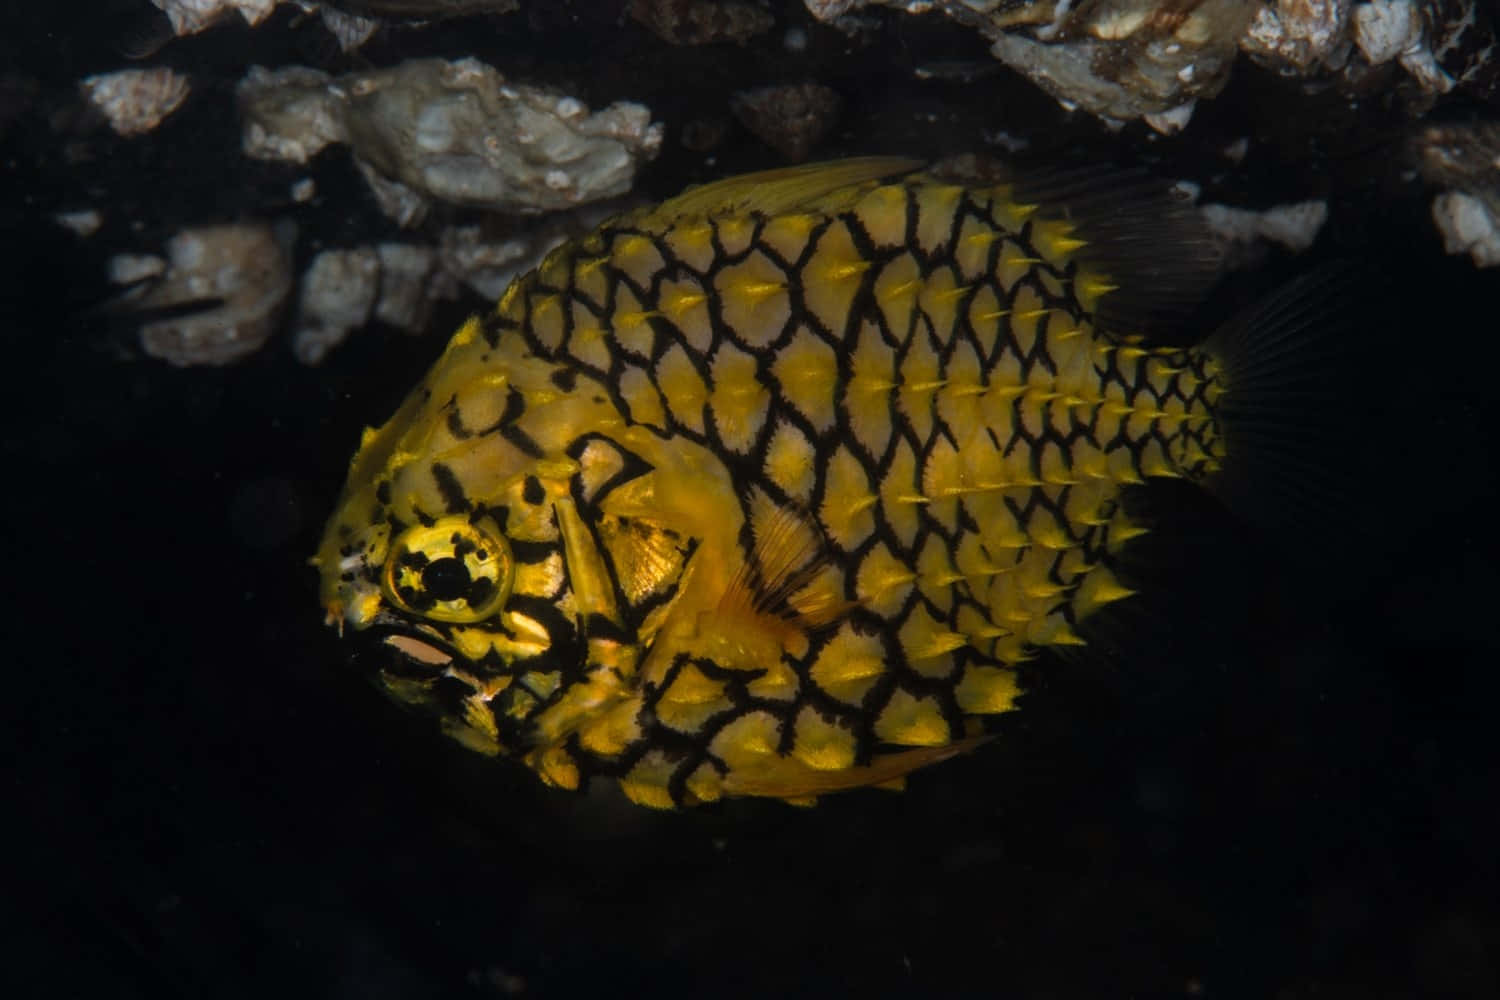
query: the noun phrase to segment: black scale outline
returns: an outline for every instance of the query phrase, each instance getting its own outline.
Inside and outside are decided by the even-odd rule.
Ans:
[[[711,225],[712,265],[704,272],[677,257],[660,236],[635,226],[600,233],[593,249],[586,244],[571,252],[569,263],[605,256],[607,302],[595,303],[573,282],[571,265],[566,289],[544,287],[529,274],[518,291],[523,303],[520,326],[532,349],[549,358],[527,328],[534,294],[559,294],[565,333],[553,360],[562,360],[572,332],[572,301],[579,301],[602,321],[613,314],[622,282],[646,310],[658,299],[663,281],[691,278],[706,295],[711,335],[707,352],[697,352],[673,323],[660,315],[648,320],[655,335],[650,359],[624,351],[605,322],[612,360],[608,371],[566,354],[566,361],[599,382],[623,413],[631,413],[618,391],[618,378],[626,361],[644,369],[661,401],[666,427],[652,428],[662,435],[679,433],[723,456],[736,483],[759,486],[776,503],[795,502],[763,473],[773,430],[783,421],[798,430],[815,451],[815,481],[811,496],[820,501],[826,489],[826,470],[834,450],[845,446],[861,465],[877,493],[902,438],[915,454],[918,482],[939,433],[960,445],[932,399],[932,432],[921,442],[890,392],[890,432],[883,455],[875,456],[849,425],[845,389],[852,378],[851,356],[864,323],[871,321],[891,349],[899,379],[901,365],[929,317],[913,302],[910,327],[898,344],[872,289],[883,266],[910,252],[918,264],[918,276],[925,281],[939,267],[950,267],[958,283],[964,275],[955,258],[964,223],[971,217],[1000,235],[987,249],[984,275],[955,303],[953,328],[945,344],[935,337],[940,378],[964,337],[988,373],[1007,350],[1019,361],[1024,379],[1038,363],[1054,376],[1058,370],[1048,349],[1051,312],[1039,317],[1031,353],[1022,354],[1008,324],[998,324],[989,353],[971,323],[971,305],[982,284],[989,283],[1000,309],[1013,308],[1016,292],[1026,282],[1046,309],[1066,309],[1074,323],[1093,321],[1070,291],[1077,263],[1058,269],[1036,264],[1007,292],[993,275],[1006,240],[1012,240],[1028,257],[1040,258],[1031,241],[1032,219],[1019,234],[1006,231],[983,204],[966,191],[956,203],[948,236],[928,252],[914,239],[918,218],[916,187],[906,184],[906,244],[878,250],[852,210],[825,219],[810,234],[796,262],[761,241],[765,217],[757,217],[745,248],[735,255],[726,254],[717,226]],[[898,685],[918,696],[938,694],[945,719],[955,734],[963,732],[954,690],[970,663],[1009,667],[970,646],[953,651],[955,670],[945,678],[924,678],[903,661],[896,633],[919,599],[936,619],[953,627],[961,605],[989,611],[967,585],[956,586],[952,608],[944,615],[913,586],[902,608],[887,621],[857,608],[851,622],[862,631],[874,631],[888,651],[888,664],[857,710],[822,691],[807,674],[823,644],[816,636],[807,655],[792,665],[802,682],[799,696],[788,703],[744,696],[705,724],[687,743],[696,746],[674,778],[673,800],[681,800],[681,783],[705,758],[717,761],[706,749],[721,727],[744,712],[769,709],[781,722],[784,743],[795,738],[790,723],[803,705],[812,704],[825,717],[854,723],[857,762],[869,762],[877,746],[872,732],[876,714]],[[725,341],[756,359],[757,376],[773,391],[755,440],[744,454],[724,447],[711,406],[705,402],[701,435],[677,420],[655,377],[656,366],[671,343],[678,344],[712,392],[710,360]],[[1126,414],[1113,440],[1101,443],[1097,438],[1099,407],[1089,410],[1089,420],[1079,420],[1077,407],[1063,407],[1067,428],[1058,428],[1059,407],[1044,403],[1042,433],[1033,437],[1017,414],[1002,454],[1027,441],[1033,478],[1041,479],[1041,448],[1055,444],[1071,470],[1073,448],[1081,440],[1105,452],[1124,447],[1138,476],[1146,443],[1155,440],[1170,461],[1190,439],[1215,456],[1211,422],[1182,421],[1174,434],[1162,434],[1158,419],[1138,442],[1125,435]],[[764,347],[752,347],[725,324],[715,276],[758,251],[787,276],[788,319]],[[837,372],[833,426],[822,432],[777,390],[771,369],[777,355],[804,327],[833,350]],[[806,304],[799,279],[823,236],[835,224],[844,224],[852,243],[868,263],[839,333],[827,329]],[[1180,375],[1172,374],[1160,390],[1144,368],[1151,354],[1122,371],[1116,350],[1093,363],[1102,399],[1112,381],[1124,390],[1124,402],[1132,405],[1145,393],[1158,407],[1169,398],[1181,398],[1188,413],[1205,404],[1211,377],[1202,358],[1185,351],[1161,361],[1193,372],[1198,386],[1189,394],[1180,389]],[[874,528],[862,542],[847,552],[833,546],[851,596],[862,560],[877,543],[909,562],[935,532],[955,558],[958,538],[972,530],[972,517],[959,498],[955,527],[951,531],[921,505],[912,546],[904,545],[884,515],[884,503],[873,506]],[[1024,505],[1004,497],[1024,527],[1033,512],[1044,508],[1083,555],[1086,567],[1108,563],[1108,525],[1074,526],[1066,515],[1067,483],[1028,488]],[[627,235],[648,238],[664,263],[645,289],[607,261],[608,241]],[[1085,573],[1061,579],[1061,564],[1069,549],[1058,550],[1047,578],[1065,588],[1052,611],[1074,620],[1071,598]],[[622,774],[661,736],[682,740],[683,734],[655,723],[632,759],[629,754],[603,769]],[[488,340],[517,325],[495,314],[483,327]],[[1064,292],[1050,293],[1035,271],[1047,267]]]

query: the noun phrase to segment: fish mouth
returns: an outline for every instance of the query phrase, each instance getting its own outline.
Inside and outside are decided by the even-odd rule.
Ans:
[[[431,674],[444,672],[455,660],[456,654],[435,634],[383,614],[371,626],[368,633],[371,640],[377,641],[388,651],[390,660],[404,667],[403,673]]]
[[[452,655],[424,641],[404,634],[394,633],[384,637],[382,641],[387,645],[393,647],[408,659],[433,668],[445,668],[453,662]]]

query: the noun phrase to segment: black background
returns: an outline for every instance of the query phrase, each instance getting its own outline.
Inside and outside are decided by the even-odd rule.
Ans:
[[[788,5],[773,32],[744,46],[671,49],[606,5],[558,4],[545,13],[385,31],[355,58],[285,9],[260,29],[223,28],[167,46],[156,59],[194,75],[190,102],[150,137],[117,140],[78,110],[72,81],[126,64],[113,45],[144,4],[123,3],[28,5],[0,26],[4,167],[5,518],[7,821],[26,845],[10,852],[7,996],[247,996],[441,997],[649,990],[658,995],[1251,996],[1261,997],[1490,996],[1500,993],[1495,628],[1495,276],[1444,255],[1402,151],[1411,120],[1393,86],[1355,107],[1242,64],[1230,88],[1175,139],[1155,139],[1137,124],[1114,136],[1003,71],[971,83],[915,80],[914,64],[986,57],[975,38],[934,18],[890,18],[857,46]],[[349,647],[322,627],[309,556],[363,424],[383,421],[476,299],[448,307],[424,337],[362,330],[317,369],[297,365],[284,335],[233,369],[176,370],[141,355],[130,326],[96,312],[109,253],[152,249],[182,225],[242,218],[296,218],[300,266],[319,248],[392,237],[341,149],[300,170],[241,158],[231,88],[249,64],[309,63],[337,72],[423,54],[476,54],[512,77],[557,85],[593,104],[639,98],[669,127],[663,155],[640,173],[638,191],[659,198],[690,182],[776,164],[776,156],[732,123],[711,162],[676,141],[686,121],[726,116],[727,95],[745,86],[815,76],[847,99],[842,125],[815,154],[961,152],[1000,127],[1060,156],[1123,159],[1203,182],[1208,198],[1252,206],[1328,196],[1333,218],[1307,258],[1272,257],[1231,279],[1204,311],[1206,324],[1327,256],[1382,268],[1395,307],[1348,349],[1347,378],[1380,414],[1349,447],[1360,473],[1342,516],[1266,533],[1191,490],[1156,491],[1166,542],[1141,556],[1159,587],[1128,620],[1126,650],[1111,661],[1041,665],[1024,708],[982,752],[915,776],[907,793],[851,792],[808,810],[746,800],[673,815],[543,789],[527,771],[473,757],[387,702],[352,671]],[[99,206],[105,227],[84,241],[47,221],[52,211]],[[317,178],[319,198],[294,207],[285,189],[303,173]],[[1239,168],[1217,151],[1238,135],[1253,137]],[[809,27],[807,52],[781,47],[789,25]],[[1462,119],[1485,110],[1452,100],[1432,116]]]

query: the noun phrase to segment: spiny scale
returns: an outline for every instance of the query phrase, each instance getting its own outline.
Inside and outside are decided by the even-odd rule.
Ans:
[[[563,247],[517,287],[485,329],[493,344],[514,329],[544,358],[566,361],[596,378],[629,418],[723,453],[741,485],[817,512],[861,603],[879,605],[887,620],[909,623],[906,660],[924,676],[949,676],[955,664],[929,654],[951,630],[928,622],[967,607],[1004,636],[970,636],[984,653],[1011,664],[1030,656],[1028,647],[1070,640],[1073,596],[1119,594],[1102,567],[1083,585],[1108,542],[1117,486],[1151,476],[1202,475],[1215,458],[1207,400],[1213,386],[1200,358],[1103,341],[1091,331],[1084,303],[1108,288],[1105,278],[1069,266],[1085,244],[1054,219],[1026,223],[1034,208],[1005,200],[1003,191],[973,192],[917,177],[871,188],[837,216],[810,207],[782,216],[744,215],[681,219],[669,210],[605,228],[579,248]]]
[[[410,415],[410,452],[443,457],[449,511],[473,511],[476,496],[493,496],[495,452],[473,449],[464,437],[491,427],[532,458],[546,458],[548,434],[583,468],[508,513],[507,534],[549,549],[517,574],[517,593],[578,602],[578,580],[603,575],[612,598],[594,609],[644,648],[621,667],[630,692],[580,722],[572,706],[556,742],[523,748],[544,779],[571,786],[590,770],[616,774],[632,798],[658,807],[739,792],[800,799],[840,787],[885,782],[972,744],[970,718],[1008,710],[1017,694],[1013,667],[1044,647],[1077,643],[1076,622],[1127,593],[1105,565],[1106,553],[1139,530],[1121,515],[1118,489],[1152,476],[1207,475],[1222,457],[1213,404],[1220,391],[1213,362],[1199,352],[1155,349],[1093,328],[1095,305],[1113,289],[1082,231],[1004,186],[966,189],[891,161],[854,161],[715,184],[606,225],[579,243],[563,246],[508,291],[492,315],[461,333],[426,384],[431,400]],[[523,716],[544,730],[571,677],[598,677],[563,664],[547,672],[459,628],[439,633],[482,662],[468,668],[467,716],[490,707],[497,676],[533,675]],[[717,626],[728,636],[771,634],[759,660],[670,625],[687,598],[677,588],[695,558],[694,592],[719,595]],[[564,539],[575,517],[600,551],[597,571],[554,565],[587,544]],[[693,478],[712,463],[728,487],[717,496]],[[507,364],[506,393],[472,391]],[[537,364],[552,375],[532,388],[514,371]],[[648,490],[621,469],[653,469]],[[760,596],[739,606],[730,598],[741,589]]]

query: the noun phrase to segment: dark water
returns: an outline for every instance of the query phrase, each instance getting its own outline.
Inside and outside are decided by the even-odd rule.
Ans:
[[[384,33],[359,57],[344,57],[285,10],[257,32],[230,27],[166,47],[156,59],[192,72],[198,89],[177,117],[143,140],[119,141],[78,119],[68,88],[79,76],[124,65],[111,41],[140,5],[118,1],[89,15],[33,3],[0,28],[9,125],[0,140],[8,191],[0,208],[8,243],[0,302],[7,355],[6,498],[8,824],[26,846],[12,849],[6,996],[445,997],[650,992],[654,995],[1485,997],[1500,994],[1500,751],[1494,613],[1495,277],[1445,256],[1425,217],[1429,192],[1400,178],[1401,115],[1374,102],[1354,111],[1249,69],[1176,140],[1151,140],[1136,126],[1114,137],[1006,74],[969,85],[914,81],[911,63],[975,53],[972,38],[927,21],[893,23],[863,49],[815,27],[807,54],[787,54],[779,34],[799,11],[747,48],[670,49],[601,8]],[[231,89],[248,64],[307,63],[338,71],[416,54],[467,52],[590,101],[640,98],[670,127],[665,151],[638,186],[658,196],[693,180],[775,164],[775,155],[732,126],[712,165],[674,140],[686,121],[725,113],[728,93],[747,85],[813,75],[845,94],[846,119],[816,155],[880,152],[926,155],[980,146],[979,130],[1001,127],[1078,155],[1143,160],[1204,183],[1211,198],[1255,206],[1329,194],[1334,218],[1309,258],[1276,257],[1229,282],[1219,312],[1328,256],[1384,266],[1396,306],[1349,355],[1350,379],[1387,403],[1367,430],[1383,465],[1347,499],[1347,515],[1271,539],[1192,493],[1165,491],[1185,540],[1151,557],[1162,591],[1133,619],[1129,654],[1116,662],[1043,665],[1026,707],[983,752],[916,776],[906,794],[848,793],[809,810],[742,801],[671,816],[542,789],[528,773],[475,758],[387,703],[350,671],[348,647],[321,626],[309,556],[363,424],[384,419],[473,301],[449,308],[426,338],[363,330],[316,370],[295,363],[285,335],[234,369],[178,371],[142,357],[130,330],[91,315],[109,253],[147,248],[188,222],[295,215],[302,263],[318,248],[389,235],[342,152],[327,153],[309,169],[324,197],[306,208],[284,202],[293,171],[240,158]],[[52,210],[100,205],[105,228],[84,242],[46,221]],[[1248,133],[1253,154],[1236,170],[1215,150]]]

